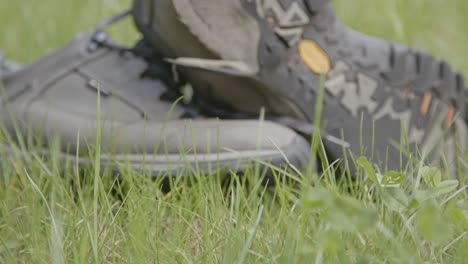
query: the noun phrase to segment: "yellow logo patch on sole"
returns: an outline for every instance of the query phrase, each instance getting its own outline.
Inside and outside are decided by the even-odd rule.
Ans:
[[[298,46],[300,56],[305,64],[314,72],[318,74],[326,74],[330,71],[331,67],[331,63],[329,58],[327,54],[316,42],[309,40],[301,40]]]

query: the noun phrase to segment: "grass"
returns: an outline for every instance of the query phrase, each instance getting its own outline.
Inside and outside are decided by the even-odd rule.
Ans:
[[[12,164],[0,167],[0,263],[262,263],[468,263],[468,198],[465,179],[460,183],[445,179],[438,168],[421,166],[417,162],[404,171],[379,174],[364,157],[357,161],[368,176],[368,180],[348,183],[310,171],[295,184],[282,183],[272,187],[262,186],[254,169],[241,178],[233,174],[228,181],[217,174],[175,178],[170,182],[172,192],[161,190],[161,179],[151,180],[144,173],[128,170],[124,165],[118,180],[106,166],[99,166],[99,160],[77,170],[74,159],[63,163],[54,155],[46,160],[32,149],[25,157],[1,155],[2,164]],[[466,19],[468,2],[461,0],[444,1],[414,0],[339,0],[334,2],[341,17],[355,28],[370,34],[426,49],[449,60],[457,70],[468,73]],[[19,0],[15,1],[0,0],[0,46],[10,57],[27,63],[48,51],[59,47],[80,31],[87,30],[98,21],[128,5],[129,1],[108,0],[104,1]],[[130,42],[137,37],[129,22],[124,28],[114,32],[120,39]],[[98,148],[89,151],[92,158],[100,155]],[[313,187],[309,183],[311,178],[320,179]],[[406,178],[422,178],[412,183],[407,183]],[[10,140],[3,137],[0,141],[4,143]]]

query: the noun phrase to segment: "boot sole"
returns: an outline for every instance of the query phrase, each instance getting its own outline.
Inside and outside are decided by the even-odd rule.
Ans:
[[[153,178],[162,177],[172,177],[188,175],[206,175],[215,174],[219,172],[236,173],[241,173],[250,168],[254,168],[258,165],[261,171],[266,171],[267,176],[272,176],[274,172],[279,169],[291,169],[304,168],[309,162],[309,154],[310,150],[309,145],[302,137],[298,136],[287,148],[281,150],[237,151],[223,153],[201,154],[171,154],[165,155],[139,154],[117,155],[101,155],[100,164],[105,167],[109,166],[117,173],[128,168],[134,171],[145,173],[149,173]],[[83,157],[60,151],[55,152],[45,149],[35,152],[41,157],[50,157],[55,156],[64,162],[68,160],[80,166],[87,166],[93,163],[92,159]],[[9,161],[19,153],[19,158],[23,158],[32,153],[15,149],[7,145],[3,145],[1,148],[3,154],[7,156]]]
[[[366,36],[351,30],[337,20],[333,11],[326,8],[310,18],[309,22],[298,26],[272,29],[266,21],[258,20],[261,38],[258,45],[259,65],[264,65],[256,76],[236,71],[181,63],[179,64],[202,76],[206,81],[223,79],[222,83],[215,83],[215,86],[224,87],[229,83],[242,84],[251,88],[270,98],[273,104],[267,106],[272,112],[289,115],[308,121],[314,120],[316,99],[321,81],[321,75],[326,75],[327,79],[324,84],[326,92],[323,105],[322,118],[327,121],[324,125],[326,133],[350,143],[353,155],[365,155],[374,157],[378,161],[394,169],[403,167],[409,150],[429,155],[431,160],[436,160],[443,154],[451,161],[457,149],[455,138],[464,146],[466,131],[463,119],[465,108],[465,85],[461,75],[454,72],[446,62],[438,60],[424,52]],[[158,43],[164,43],[164,39],[156,27],[136,21],[143,33],[157,40]],[[226,59],[226,55],[211,47],[214,40],[198,37],[198,41],[210,51],[214,58]],[[291,43],[279,35],[282,31],[299,32],[302,39],[297,39],[297,43]],[[325,143],[332,157],[343,157],[343,151]],[[292,65],[285,63],[274,63],[278,53],[288,57]],[[139,1],[136,1],[134,12],[136,17],[144,17],[139,11]],[[299,47],[285,52],[284,44]],[[294,10],[283,10],[284,14],[300,11]],[[250,7],[251,11],[257,7],[252,3]],[[186,21],[191,19],[182,17],[180,21]],[[400,132],[403,128],[408,136]],[[192,33],[198,29],[189,28]],[[278,7],[273,12],[280,12]]]

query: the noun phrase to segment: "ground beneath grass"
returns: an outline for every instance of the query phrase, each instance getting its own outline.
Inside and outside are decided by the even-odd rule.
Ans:
[[[95,164],[77,169],[73,159],[63,163],[56,157],[45,159],[31,148],[27,157],[1,155],[3,165],[0,170],[0,263],[278,263],[468,263],[468,202],[466,174],[460,169],[460,182],[446,176],[445,172],[416,162],[403,171],[378,174],[364,158],[359,161],[368,179],[355,182],[336,181],[333,173],[306,173],[293,176],[279,171],[273,179],[277,185],[268,187],[261,184],[262,175],[251,170],[243,177],[233,174],[193,175],[189,177],[180,177],[169,182],[170,191],[163,190],[161,179],[152,180],[144,173],[131,171],[122,166],[122,173],[117,177],[107,168]],[[336,0],[335,5],[341,18],[356,29],[386,39],[423,48],[449,60],[456,69],[468,74],[467,26],[468,3],[464,0],[439,1],[435,0]],[[77,32],[88,30],[100,20],[127,7],[131,1],[55,0],[0,0],[0,46],[10,58],[23,62],[29,62],[69,41]],[[131,43],[139,37],[128,20],[125,25],[111,30],[116,37],[126,43]],[[2,144],[8,143],[5,138],[0,138]],[[409,179],[422,179],[409,183]]]

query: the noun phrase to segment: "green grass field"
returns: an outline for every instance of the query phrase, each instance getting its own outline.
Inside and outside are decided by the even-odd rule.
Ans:
[[[444,179],[439,169],[416,165],[405,171],[380,176],[364,159],[359,160],[369,175],[367,180],[353,183],[336,181],[332,174],[303,174],[295,185],[283,183],[272,187],[264,187],[253,169],[242,178],[232,174],[228,182],[219,175],[198,175],[174,179],[171,192],[162,192],[160,180],[153,181],[141,173],[129,171],[123,165],[121,178],[118,182],[108,168],[91,165],[80,170],[74,169],[74,160],[64,163],[54,156],[44,159],[32,152],[25,157],[14,156],[10,161],[3,154],[0,173],[0,263],[468,263],[468,201],[466,174],[460,182]],[[383,38],[428,50],[450,61],[456,69],[468,75],[468,18],[468,2],[464,0],[441,1],[437,0],[335,0],[334,4],[341,18],[356,29]],[[26,63],[66,43],[78,32],[88,30],[100,20],[129,6],[130,0],[40,0],[0,0],[0,47],[10,58]],[[118,39],[130,43],[138,38],[130,22],[112,30]],[[391,187],[384,186],[384,182],[402,183],[407,177],[424,179]]]

